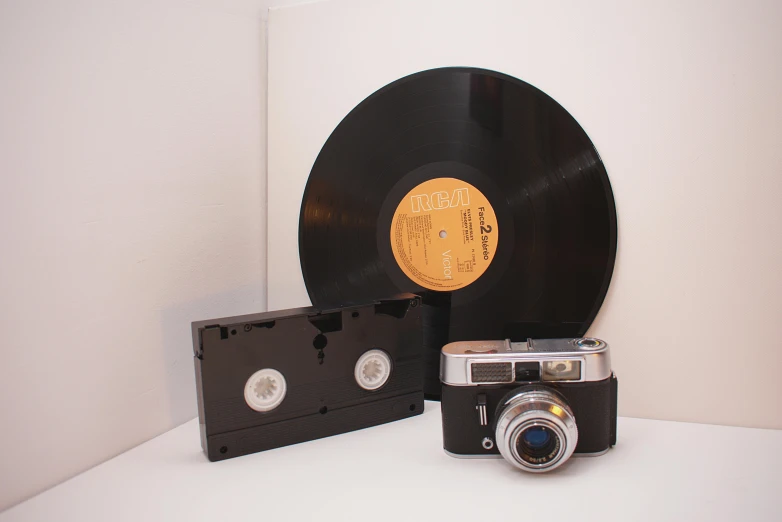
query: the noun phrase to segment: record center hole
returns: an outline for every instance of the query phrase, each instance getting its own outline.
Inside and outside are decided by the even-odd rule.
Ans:
[[[445,230],[441,230],[439,233],[439,237],[444,239],[445,238],[447,237],[447,232]]]

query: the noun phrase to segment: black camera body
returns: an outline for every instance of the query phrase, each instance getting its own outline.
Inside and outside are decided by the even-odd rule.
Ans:
[[[409,293],[359,305],[346,305],[334,308],[304,308],[193,322],[194,357],[202,447],[209,460],[215,461],[334,435],[414,416],[424,412],[421,298]]]
[[[441,361],[443,442],[446,453],[458,457],[490,457],[501,455],[512,464],[526,471],[541,472],[556,468],[573,454],[600,455],[616,443],[617,393],[617,379],[611,370],[608,345],[602,340],[586,338],[582,339],[562,339],[530,340],[524,343],[512,343],[508,341],[471,341],[451,343],[443,347]]]

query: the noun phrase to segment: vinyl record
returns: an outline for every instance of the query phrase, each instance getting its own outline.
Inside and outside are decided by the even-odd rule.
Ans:
[[[617,233],[614,199],[606,170],[588,135],[564,108],[537,88],[515,78],[492,71],[468,68],[443,68],[416,73],[392,83],[368,97],[346,116],[328,139],[314,163],[304,193],[300,216],[299,241],[301,267],[308,292],[314,306],[365,301],[406,291],[423,295],[428,365],[425,390],[431,399],[439,396],[439,349],[447,342],[460,340],[541,338],[582,336],[593,321],[607,292],[615,260]]]

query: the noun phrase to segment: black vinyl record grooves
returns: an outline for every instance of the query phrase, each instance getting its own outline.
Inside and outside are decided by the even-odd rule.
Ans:
[[[427,371],[425,389],[428,398],[439,398],[439,351],[444,343],[461,340],[546,338],[583,336],[604,300],[613,270],[617,243],[617,226],[613,195],[605,167],[585,131],[563,107],[537,88],[515,78],[492,71],[469,68],[442,68],[417,73],[392,83],[368,97],[346,116],[328,139],[313,166],[304,192],[299,225],[299,248],[303,276],[313,306],[367,301],[408,291],[423,296]]]

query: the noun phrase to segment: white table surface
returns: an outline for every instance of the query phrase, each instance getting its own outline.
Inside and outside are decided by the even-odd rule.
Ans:
[[[264,521],[298,520],[375,522],[379,521],[528,520],[663,521],[782,521],[782,431],[740,428],[620,418],[618,445],[602,457],[574,458],[558,470],[541,476],[517,471],[500,459],[455,459],[442,452],[439,403],[427,402],[424,415],[374,428],[210,464],[200,449],[197,419],[187,423],[0,514],[0,522],[25,521],[146,521],[155,520]]]

